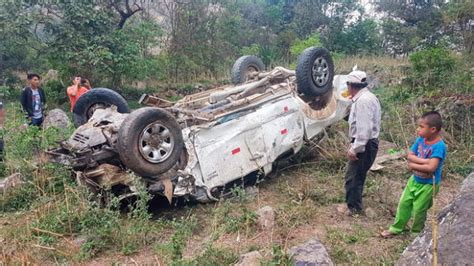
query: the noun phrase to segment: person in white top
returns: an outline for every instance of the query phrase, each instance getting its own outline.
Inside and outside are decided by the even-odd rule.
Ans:
[[[347,153],[349,160],[345,178],[346,203],[349,211],[348,215],[363,214],[362,196],[367,173],[374,161],[378,150],[378,139],[380,130],[381,114],[381,107],[379,101],[375,95],[367,89],[367,76],[365,72],[356,70],[349,73],[347,82],[349,93],[353,102],[349,117],[349,133],[351,140]]]

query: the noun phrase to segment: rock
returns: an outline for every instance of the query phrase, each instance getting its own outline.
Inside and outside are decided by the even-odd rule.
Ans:
[[[374,209],[373,209],[369,207],[370,208],[366,208],[365,211],[365,215],[369,218],[374,218],[378,215],[377,214]]]
[[[249,199],[253,199],[256,198],[259,192],[259,191],[258,187],[254,186],[247,186],[249,187],[245,187],[245,194]]]
[[[257,266],[261,265],[262,256],[259,251],[253,251],[251,252],[250,252],[240,256],[239,261],[235,266]]]
[[[273,228],[275,223],[275,213],[273,208],[269,206],[265,206],[261,208],[256,212],[258,216],[258,223],[263,229],[267,229],[269,230]]]
[[[438,265],[471,265],[474,260],[474,238],[472,237],[474,234],[474,171],[464,181],[460,193],[454,201],[440,211],[437,217],[438,223]],[[426,228],[405,250],[399,259],[396,265],[432,265],[433,255],[433,249],[432,232],[431,228]],[[431,222],[427,220],[427,225]]]
[[[328,253],[322,243],[317,239],[313,239],[301,245],[297,246],[291,248],[289,252],[293,259],[294,265],[299,266],[310,265],[314,266],[319,265],[334,265]]]
[[[348,212],[348,208],[346,203],[342,203],[340,204],[336,204],[336,208],[335,206],[337,212],[340,214],[346,214]]]
[[[15,173],[7,177],[2,180],[0,180],[0,192],[2,193],[6,193],[8,190],[13,188],[23,183],[23,181],[20,173]]]
[[[63,110],[59,109],[54,109],[50,111],[49,111],[43,123],[43,127],[46,128],[52,127],[61,128],[65,128],[69,127],[71,123],[67,115]]]

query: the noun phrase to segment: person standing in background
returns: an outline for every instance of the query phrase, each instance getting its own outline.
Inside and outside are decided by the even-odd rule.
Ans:
[[[70,111],[73,112],[74,107],[77,100],[80,96],[88,91],[89,91],[86,87],[81,85],[82,80],[81,76],[76,76],[72,79],[73,84],[67,88],[67,94],[70,100]]]
[[[38,74],[31,73],[27,75],[28,86],[23,89],[21,95],[21,99],[20,99],[23,110],[27,113],[27,117],[30,122],[29,125],[40,126],[43,124],[44,117],[43,113],[46,102],[46,98],[45,94],[43,90],[40,86],[41,78]]]

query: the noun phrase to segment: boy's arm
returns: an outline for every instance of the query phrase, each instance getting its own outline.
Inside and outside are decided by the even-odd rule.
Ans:
[[[428,174],[429,173],[434,173],[439,164],[440,160],[439,158],[431,158],[426,160],[428,160],[428,163],[426,164],[418,164],[413,162],[409,162],[408,165],[411,170],[420,172]]]
[[[428,164],[429,160],[430,159],[420,158],[414,153],[415,152],[409,151],[407,156],[407,160],[412,163],[421,164]]]

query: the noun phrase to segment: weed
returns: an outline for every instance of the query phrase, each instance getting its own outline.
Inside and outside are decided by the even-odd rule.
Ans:
[[[39,194],[35,186],[31,181],[13,189],[9,190],[9,192],[2,195],[1,213],[8,212],[12,212],[21,210],[25,210],[29,208],[34,200],[39,196]]]
[[[277,265],[281,265],[286,266],[293,265],[293,261],[291,257],[285,250],[282,246],[278,245],[273,245],[272,248],[272,255],[271,260],[262,264],[270,266]]]
[[[159,244],[155,246],[155,252],[159,254],[167,261],[172,261],[174,262],[182,260],[183,251],[186,246],[187,239],[192,235],[192,232],[196,229],[197,225],[197,221],[195,217],[191,216],[186,219],[176,220],[172,221],[171,224],[174,230],[173,234],[168,242],[163,244]]]
[[[311,200],[304,200],[299,204],[295,204],[291,202],[280,205],[277,209],[277,216],[276,220],[278,225],[282,228],[288,229],[294,228],[307,223],[307,221],[312,219],[317,213],[317,205]]]
[[[366,229],[359,225],[354,225],[354,228],[348,232],[348,231],[343,230],[339,229],[333,229],[331,228],[327,230],[327,237],[330,242],[333,243],[344,242],[342,243],[349,244],[361,243],[363,244],[367,243],[369,234]]]
[[[228,250],[224,249],[216,248],[212,246],[208,246],[202,254],[191,260],[178,262],[176,265],[194,265],[198,266],[201,265],[212,266],[229,265],[233,265],[238,262],[238,257],[232,252]]]
[[[339,246],[334,246],[329,252],[331,257],[337,265],[338,264],[349,264],[353,265],[356,264],[360,264],[360,261],[356,253],[343,247]]]
[[[225,201],[220,204],[214,209],[212,214],[213,218],[212,220],[213,234],[213,239],[217,239],[221,234],[226,233],[234,233],[240,231],[244,231],[248,235],[253,228],[256,223],[257,219],[257,214],[253,211],[249,209],[241,203],[233,203],[229,201]]]
[[[227,233],[234,233],[240,230],[247,229],[256,224],[257,216],[257,214],[247,208],[242,206],[240,215],[233,215],[225,216],[224,218],[225,230],[223,230]]]

